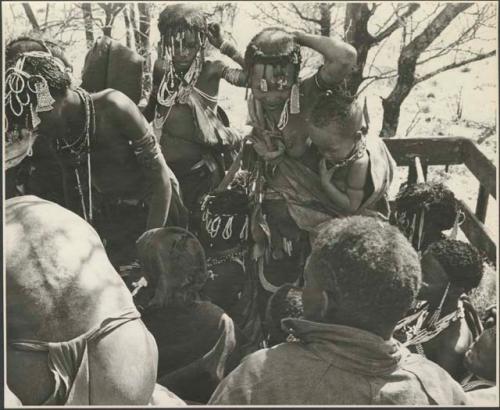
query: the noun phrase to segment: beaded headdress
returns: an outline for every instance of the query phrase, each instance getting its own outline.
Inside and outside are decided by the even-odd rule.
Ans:
[[[277,77],[278,90],[289,85],[286,71],[282,68],[289,64],[293,65],[295,69],[292,86],[291,87],[290,97],[286,102],[278,125],[278,129],[283,129],[288,121],[288,113],[297,114],[300,112],[300,98],[298,81],[301,62],[301,57],[300,46],[293,41],[292,37],[285,37],[265,46],[256,44],[259,33],[250,43],[247,48],[245,54],[245,62],[250,75],[254,75],[254,68],[256,64],[262,64],[265,66],[272,66],[274,75]],[[268,89],[267,79],[261,78],[259,84],[260,90],[267,93]],[[263,31],[279,30],[278,29],[270,28]]]
[[[66,72],[67,68],[61,60],[53,56],[50,52],[38,51],[22,52],[13,66],[7,69],[5,80],[6,90],[4,98],[4,104],[15,117],[21,117],[28,112],[30,113],[32,130],[40,124],[40,119],[37,114],[40,112],[52,111],[55,100],[50,92],[47,80],[41,75],[28,73],[24,68],[26,61],[30,59],[50,59],[62,72]]]

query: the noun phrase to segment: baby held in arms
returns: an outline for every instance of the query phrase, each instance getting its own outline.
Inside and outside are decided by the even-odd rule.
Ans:
[[[334,93],[320,97],[312,111],[309,126],[309,135],[312,142],[317,148],[321,158],[319,165],[319,172],[322,186],[333,203],[341,210],[349,214],[356,213],[364,201],[373,192],[373,185],[369,183],[370,177],[370,157],[367,150],[366,140],[362,130],[362,120],[363,116],[361,106],[357,100]]]

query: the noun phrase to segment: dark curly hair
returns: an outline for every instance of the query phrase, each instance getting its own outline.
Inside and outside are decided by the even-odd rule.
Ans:
[[[441,183],[431,182],[425,182],[423,183],[415,183],[403,186],[397,195],[395,201],[396,225],[407,234],[413,216],[420,210],[425,209],[425,230],[444,231],[452,228],[454,224],[458,211],[458,206],[454,193]]]
[[[439,262],[445,271],[451,283],[457,286],[463,287],[467,292],[479,285],[483,276],[484,269],[483,260],[477,248],[468,243],[462,241],[450,239],[445,239],[433,243],[428,247],[426,252],[431,253]]]
[[[284,284],[270,297],[266,312],[266,326],[270,334],[270,342],[273,344],[285,341],[287,336],[281,328],[281,320],[288,317],[295,318],[299,318],[303,317],[304,313],[302,298],[302,288],[290,284]]]
[[[355,132],[361,128],[362,124],[362,109],[359,101],[347,93],[337,92],[339,93],[333,92],[330,94],[324,94],[320,96],[314,105],[311,114],[311,123],[318,128],[323,127],[333,122],[338,122],[345,128]]]
[[[322,289],[328,294],[333,308],[330,312],[330,321],[371,331],[378,334],[380,329],[392,328],[403,317],[414,301],[421,285],[421,270],[419,257],[409,242],[397,228],[376,218],[360,216],[353,216],[337,220],[333,220],[322,227],[313,245],[313,249],[305,274],[306,286]]]
[[[165,7],[165,9],[160,13],[158,21],[158,28],[162,36],[170,36],[185,30],[193,30],[202,33],[206,33],[208,29],[207,19],[200,7],[188,4],[173,4]]]

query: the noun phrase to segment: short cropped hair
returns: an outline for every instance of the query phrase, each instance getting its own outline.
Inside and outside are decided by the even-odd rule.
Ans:
[[[458,206],[453,192],[441,183],[431,182],[425,182],[423,183],[415,183],[404,186],[397,195],[395,201],[395,209],[397,213],[401,218],[397,222],[401,229],[404,222],[409,223],[412,215],[416,214],[420,210],[425,209],[425,225],[440,231],[451,229],[454,224],[458,210]]]
[[[360,216],[354,216],[335,220],[323,225],[314,243],[307,274],[314,280],[315,286],[324,290],[343,315],[344,324],[371,331],[385,327],[394,326],[403,317],[414,301],[421,285],[421,269],[418,255],[409,242],[398,229],[376,218]],[[306,287],[308,279],[306,275]]]
[[[428,247],[426,252],[431,253],[439,262],[445,271],[450,281],[454,285],[459,286],[464,288],[466,292],[471,290],[479,285],[483,276],[484,269],[483,260],[477,248],[468,243],[462,241],[450,239],[445,239],[433,243]]]
[[[179,305],[184,305],[192,303],[196,300],[208,277],[205,253],[201,243],[191,232],[179,227],[168,227],[149,230],[143,233],[136,243],[138,256],[142,267],[148,275],[152,285],[157,288],[157,293],[161,294],[163,306],[172,304]],[[172,295],[172,300],[167,300],[167,289]]]
[[[311,124],[318,128],[324,127],[333,122],[340,124],[347,132],[346,134],[351,135],[362,128],[362,107],[358,100],[346,94],[340,92],[334,93],[321,95],[314,105],[311,114]]]
[[[270,341],[272,344],[285,341],[287,335],[285,333],[281,327],[281,320],[285,318],[302,318],[304,314],[304,311],[302,299],[302,289],[296,286],[287,283],[279,287],[269,300],[266,312],[266,324],[269,330],[270,336]]]

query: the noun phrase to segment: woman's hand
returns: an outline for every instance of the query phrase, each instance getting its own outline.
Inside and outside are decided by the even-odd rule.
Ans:
[[[208,27],[207,36],[208,39],[211,44],[218,49],[219,49],[222,44],[224,40],[221,32],[221,28],[219,24],[217,23],[209,23]]]

